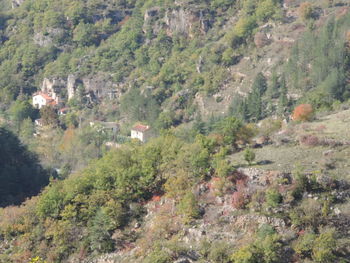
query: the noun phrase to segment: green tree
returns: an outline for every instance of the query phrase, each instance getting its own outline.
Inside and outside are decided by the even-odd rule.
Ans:
[[[48,183],[48,176],[43,168],[41,167],[37,158],[34,154],[30,152],[22,145],[17,137],[11,132],[4,128],[0,128],[0,202],[0,206],[15,204],[18,204],[26,198],[36,194],[40,191],[42,187]]]
[[[55,110],[50,106],[43,106],[40,110],[40,114],[43,124],[46,125],[56,127],[58,124],[59,123],[58,116]]]
[[[252,92],[257,91],[257,92],[260,96],[264,95],[267,89],[268,85],[267,86],[267,81],[264,75],[260,72],[261,73],[258,73],[254,80],[252,87]]]
[[[20,126],[22,122],[23,121],[28,118],[34,118],[35,116],[35,111],[31,104],[26,100],[21,99],[17,99],[11,106],[9,110],[10,119],[13,121],[15,128],[16,131],[19,132]]]
[[[29,145],[32,141],[35,130],[34,124],[32,120],[33,119],[28,118],[23,120],[20,126],[20,129],[19,136],[22,142],[23,142],[27,145]]]
[[[234,117],[227,117],[219,121],[216,125],[216,131],[223,136],[224,142],[227,144],[235,146],[236,144],[236,140],[238,139],[240,130],[242,129],[243,125],[241,121]]]
[[[83,22],[80,22],[75,28],[73,32],[73,41],[75,42],[80,46],[88,46],[94,44],[94,43],[96,39],[96,35],[94,26],[91,24],[87,24]]]
[[[250,148],[246,148],[244,152],[244,158],[248,163],[250,166],[252,163],[255,159],[255,155],[254,151]]]
[[[200,216],[200,212],[199,208],[195,195],[190,191],[189,191],[182,197],[177,207],[178,207],[179,213],[184,216],[185,222],[188,222],[194,219],[198,219]]]
[[[114,242],[112,238],[111,237],[111,232],[113,229],[113,225],[111,220],[107,214],[101,209],[97,211],[97,212],[91,223],[91,225],[89,228],[89,238],[92,251],[96,251],[100,253],[107,253],[112,251],[114,247]]]
[[[266,203],[271,207],[276,207],[281,203],[283,199],[281,194],[279,193],[277,189],[270,189],[266,191]]]
[[[335,230],[333,229],[323,229],[323,230],[319,236],[314,240],[314,242],[312,250],[312,257],[316,262],[323,263],[329,263],[334,262],[335,258],[335,256],[333,252],[336,247]]]
[[[271,83],[268,87],[268,91],[267,91],[269,99],[274,99],[279,97],[279,92],[280,84],[279,86],[278,74],[277,76],[276,72],[273,72],[271,79]]]

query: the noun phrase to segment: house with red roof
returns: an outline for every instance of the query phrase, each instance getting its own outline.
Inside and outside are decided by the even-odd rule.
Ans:
[[[33,95],[33,106],[39,109],[43,108],[42,107],[47,105],[52,106],[56,106],[58,103],[58,99],[55,99],[48,95],[48,94],[42,92],[38,92]]]
[[[137,139],[141,141],[142,142],[146,142],[151,136],[151,130],[150,126],[141,124],[136,124],[136,125],[132,127],[131,132],[131,138],[133,139]]]

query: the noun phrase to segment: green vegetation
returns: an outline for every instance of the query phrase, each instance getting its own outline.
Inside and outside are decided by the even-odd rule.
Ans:
[[[38,194],[42,187],[48,184],[48,171],[46,171],[40,166],[39,161],[35,155],[27,150],[27,148],[22,145],[17,137],[11,132],[2,127],[0,129],[0,142],[1,146],[0,153],[0,207],[16,204],[20,204],[26,198]]]
[[[345,110],[350,98],[349,74],[350,70],[350,15],[344,1],[321,3],[314,1],[247,0],[243,1],[225,0],[142,1],[130,0],[27,0],[12,10],[10,1],[0,0],[0,123],[7,127],[0,129],[0,208],[0,262],[68,262],[94,261],[107,252],[115,262],[174,262],[178,260],[219,263],[340,262],[349,259],[349,253],[348,212],[349,180],[348,176],[349,110]],[[31,105],[31,96],[39,90],[44,78],[55,83],[54,88],[62,102],[57,106],[45,106],[38,110]],[[138,122],[150,125],[155,138],[143,143],[130,139],[130,127]],[[102,124],[118,123],[120,130],[116,133]],[[328,116],[319,116],[332,110],[341,111]],[[72,91],[66,88],[73,85],[74,97],[67,100]]]
[[[247,161],[250,166],[255,159],[255,154],[253,150],[249,148],[246,148],[244,152],[244,159]]]

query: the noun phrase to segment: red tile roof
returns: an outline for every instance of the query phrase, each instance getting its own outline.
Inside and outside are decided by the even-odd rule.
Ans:
[[[58,111],[60,112],[64,113],[62,112],[66,112],[70,109],[67,107],[63,108],[62,108]]]
[[[47,104],[53,106],[57,105],[57,103],[52,97],[45,93],[41,92],[36,92],[38,93],[34,93],[33,96],[41,96],[45,99]]]
[[[150,127],[145,125],[139,124],[136,125],[131,129],[139,132],[144,132],[150,129]]]

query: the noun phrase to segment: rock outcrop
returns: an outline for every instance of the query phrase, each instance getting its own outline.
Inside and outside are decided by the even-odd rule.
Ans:
[[[81,78],[79,78],[71,73],[67,78],[56,77],[50,78],[45,78],[42,84],[41,91],[50,94],[54,97],[60,96],[69,100],[76,96],[78,88],[81,87],[83,90],[83,94],[88,97],[92,100],[101,99],[105,98],[110,99],[118,98],[122,95],[123,89],[109,79],[109,77],[102,74],[98,75],[88,76]]]
[[[146,33],[150,33],[150,31],[155,35],[159,33],[163,29],[166,31],[167,35],[172,36],[175,34],[178,34],[193,38],[195,34],[205,34],[209,29],[211,25],[211,19],[209,11],[207,10],[198,9],[186,7],[180,7],[166,10],[165,12],[162,12],[156,7],[146,10],[144,17],[144,22],[143,31]]]
[[[11,5],[12,3],[12,9],[19,7],[25,0],[12,0]]]

